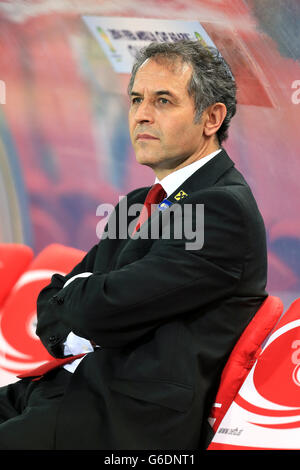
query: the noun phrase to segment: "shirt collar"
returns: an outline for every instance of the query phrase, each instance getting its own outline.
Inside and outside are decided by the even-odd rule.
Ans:
[[[155,179],[155,183],[160,183],[164,189],[167,195],[166,198],[171,194],[187,179],[196,171],[204,165],[223,149],[219,149],[204,157],[199,160],[171,173],[165,177],[161,181],[157,178]]]

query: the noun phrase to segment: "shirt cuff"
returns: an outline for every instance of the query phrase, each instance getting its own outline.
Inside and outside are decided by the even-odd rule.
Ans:
[[[78,336],[72,332],[70,332],[66,339],[65,343],[64,344],[64,354],[65,356],[72,355],[77,355],[77,354],[93,352],[95,350],[94,349],[89,340],[86,339]]]

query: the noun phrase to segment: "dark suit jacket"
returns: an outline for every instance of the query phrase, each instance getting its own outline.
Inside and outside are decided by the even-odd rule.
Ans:
[[[189,178],[167,199],[173,203],[180,189],[187,195],[178,204],[204,204],[204,244],[199,250],[186,250],[186,238],[155,239],[104,239],[90,250],[80,264],[67,276],[54,275],[50,284],[39,294],[37,333],[50,353],[59,357],[62,353],[62,343],[70,331],[96,342],[101,348],[86,356],[73,375],[57,420],[57,449],[197,449],[202,441],[209,410],[217,389],[221,371],[232,348],[243,330],[266,297],[265,289],[267,268],[265,232],[263,221],[249,187],[224,150],[219,154]],[[142,203],[149,188],[141,188],[128,194],[127,204]],[[66,287],[62,288],[67,279],[86,270],[94,273],[91,277],[76,279]],[[163,212],[156,211],[152,217],[163,217]],[[121,209],[122,201],[115,209],[117,215]]]

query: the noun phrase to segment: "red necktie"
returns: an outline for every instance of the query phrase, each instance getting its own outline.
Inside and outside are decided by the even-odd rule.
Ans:
[[[82,353],[84,354],[80,354],[60,359],[54,359],[39,366],[32,370],[30,370],[22,374],[20,374],[16,377],[21,378],[32,377],[32,381],[38,380],[48,372],[56,368],[60,367],[64,365],[72,362],[76,359],[84,356],[87,353]]]
[[[146,198],[136,227],[133,233],[135,233],[141,226],[150,216],[154,210],[155,208],[154,204],[155,205],[159,204],[165,197],[166,193],[161,185],[162,184],[156,183],[151,188],[148,193]]]

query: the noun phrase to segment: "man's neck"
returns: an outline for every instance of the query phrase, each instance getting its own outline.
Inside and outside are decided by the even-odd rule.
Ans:
[[[176,166],[172,168],[162,168],[164,167],[153,168],[154,171],[158,180],[160,181],[172,173],[203,159],[215,152],[220,150],[220,145],[214,140],[210,140],[204,147],[201,151],[189,157],[185,160]]]
[[[217,155],[222,149],[220,148],[215,151],[204,157],[171,173],[165,177],[160,180],[157,178],[155,179],[155,183],[160,183],[163,187],[168,197],[174,191],[187,179],[201,167],[205,165],[209,161]]]

